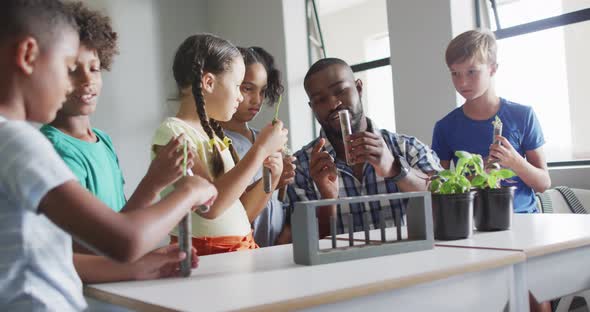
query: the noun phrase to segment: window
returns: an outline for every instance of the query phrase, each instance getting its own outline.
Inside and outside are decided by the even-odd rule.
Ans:
[[[392,78],[391,67],[389,63],[390,50],[388,32],[386,0],[315,0],[319,25],[310,27],[310,46],[315,47],[323,45],[323,51],[327,57],[336,57],[344,60],[352,66],[356,78],[363,80],[363,91],[362,100],[366,115],[370,118],[381,128],[395,131]],[[312,51],[312,63],[317,60],[320,53]],[[321,29],[321,35],[312,35],[317,29]],[[321,38],[322,43],[318,44],[317,38]]]
[[[542,126],[546,142],[544,147],[548,162],[552,165],[590,160],[590,125],[587,121],[590,115],[588,77],[590,70],[590,61],[587,57],[590,53],[590,19],[590,0],[543,0],[542,4],[534,0],[505,0],[496,2],[496,15],[491,1],[487,1],[491,24],[498,38],[498,58],[499,68],[496,78],[497,94],[510,100],[533,107]],[[499,22],[500,28],[495,23],[496,18]]]
[[[498,19],[501,28],[507,28],[548,18],[552,17],[556,17],[566,13],[570,13],[590,7],[590,1],[586,0],[499,0],[495,0]],[[495,22],[494,12],[493,8],[492,1],[486,0],[492,30],[497,30],[498,28]]]
[[[365,98],[364,102],[366,114],[375,122],[378,127],[392,131],[395,131],[395,124],[393,98],[393,86],[391,66],[386,65],[355,73],[357,77],[364,81],[364,86]],[[367,38],[365,45],[365,54],[369,60],[377,60],[389,57],[389,38],[388,33],[383,33]]]

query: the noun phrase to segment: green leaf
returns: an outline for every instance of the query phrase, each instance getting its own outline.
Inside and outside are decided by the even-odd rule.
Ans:
[[[452,172],[449,170],[444,170],[440,172],[439,171],[438,175],[444,178],[450,178],[454,176],[453,172]]]
[[[454,184],[454,188],[453,186],[454,192],[452,193],[457,194],[464,193],[466,190],[467,189],[460,184]]]
[[[471,182],[472,185],[479,188],[483,188],[487,180],[487,174],[479,174],[481,175],[477,175]]]
[[[474,157],[473,161],[475,170],[477,174],[481,174],[484,172],[483,167],[484,169],[484,164],[483,159],[480,154],[476,154]]]
[[[488,187],[491,188],[498,188],[497,181],[497,177],[494,175],[489,175],[488,178]]]
[[[500,118],[496,115],[494,121],[492,123],[494,127],[494,128],[501,127],[502,127],[502,122]]]
[[[430,186],[430,191],[433,192],[438,192],[441,185],[441,183],[439,179],[434,179],[436,180],[431,181]]]
[[[442,187],[440,189],[440,194],[453,194],[453,184],[451,183],[443,183]]]
[[[278,103],[276,104],[274,117],[273,120],[273,125],[276,120],[278,120],[279,110],[279,109],[281,105],[282,99],[282,94],[279,95]]]
[[[513,177],[517,175],[511,170],[509,169],[500,169],[502,170],[498,170],[495,175],[498,177],[502,179],[508,179]]]
[[[464,176],[460,176],[460,178],[458,180],[458,184],[464,189],[469,189],[471,186],[471,182]]]
[[[471,153],[464,151],[456,151],[455,154],[459,159],[463,158],[467,159],[471,159],[472,155]]]
[[[456,174],[462,175],[465,169],[466,164],[468,163],[468,159],[464,158],[460,158],[458,161],[456,167],[455,165],[455,170]]]

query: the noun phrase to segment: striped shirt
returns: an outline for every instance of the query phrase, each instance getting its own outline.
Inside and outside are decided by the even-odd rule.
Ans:
[[[23,121],[8,121],[0,116],[0,193],[0,308],[6,311],[78,311],[87,308],[82,293],[82,284],[73,267],[71,237],[39,211],[39,204],[49,191],[62,184],[76,178],[53,148],[49,141],[34,127]]]
[[[336,152],[322,129],[320,136],[293,155],[298,159],[294,162],[297,167],[296,171],[295,182],[288,187],[288,198],[291,210],[296,202],[322,199],[321,195],[310,174],[310,161],[313,148],[320,138],[326,138],[324,149],[334,158],[339,176],[339,197],[350,197],[400,192],[392,178],[384,178],[377,175],[373,166],[368,163],[364,164],[362,182],[356,178],[351,167],[347,165],[345,161],[336,158]],[[394,133],[376,128],[368,118],[369,131],[380,134],[394,157],[404,157],[410,166],[425,173],[436,172],[443,170],[435,153],[427,146],[414,137]],[[354,232],[364,230],[363,212],[370,211],[369,229],[378,229],[380,222],[380,210],[383,210],[386,226],[390,227],[394,225],[396,212],[403,215],[405,205],[399,200],[384,200],[374,202],[338,205],[337,210],[337,233],[343,233],[348,227],[348,213],[353,214]]]

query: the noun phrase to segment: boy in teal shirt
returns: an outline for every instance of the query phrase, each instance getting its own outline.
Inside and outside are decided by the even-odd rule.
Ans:
[[[96,15],[91,18],[77,18],[80,28],[80,47],[76,70],[69,74],[73,89],[52,123],[41,128],[41,132],[50,140],[56,150],[79,180],[80,184],[91,192],[116,212],[120,211],[126,203],[123,186],[124,181],[111,139],[107,134],[91,126],[89,117],[96,109],[98,97],[102,89],[102,70],[110,70],[114,56],[118,53],[117,46],[117,33],[112,30],[108,17]],[[74,11],[82,12],[83,8],[79,5]]]
[[[49,139],[58,153],[75,175],[82,186],[87,189],[117,213],[122,209],[126,202],[123,186],[124,186],[124,180],[112,142],[109,136],[105,133],[95,128],[91,129],[96,141],[91,142],[71,136],[51,125],[44,125],[41,130],[44,135]]]
[[[87,9],[81,2],[73,2],[66,5],[79,26],[80,45],[75,63],[76,67],[69,75],[73,89],[53,122],[42,127],[41,131],[51,142],[55,149],[78,179],[79,183],[114,211],[128,210],[128,207],[145,207],[157,201],[159,192],[181,176],[182,148],[171,153],[160,153],[153,161],[147,173],[127,202],[124,193],[124,180],[111,139],[106,133],[91,126],[89,117],[95,110],[102,87],[102,70],[110,70],[113,58],[117,51],[117,33],[112,30],[110,19],[99,12]],[[139,261],[130,265],[123,265],[101,256],[95,256],[84,247],[74,243],[74,265],[83,282],[87,283],[108,282],[131,279],[147,279],[174,276],[180,260],[178,247],[174,246],[157,249],[148,254]],[[192,154],[189,153],[189,165],[192,166]]]

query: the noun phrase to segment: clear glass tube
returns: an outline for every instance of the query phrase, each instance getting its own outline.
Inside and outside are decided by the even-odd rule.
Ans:
[[[352,130],[351,126],[350,117],[348,110],[342,110],[338,112],[340,122],[343,144],[344,142],[346,160],[348,165],[353,165],[353,163],[350,158],[348,148],[349,150],[349,143],[347,139],[348,136],[352,134]]]

